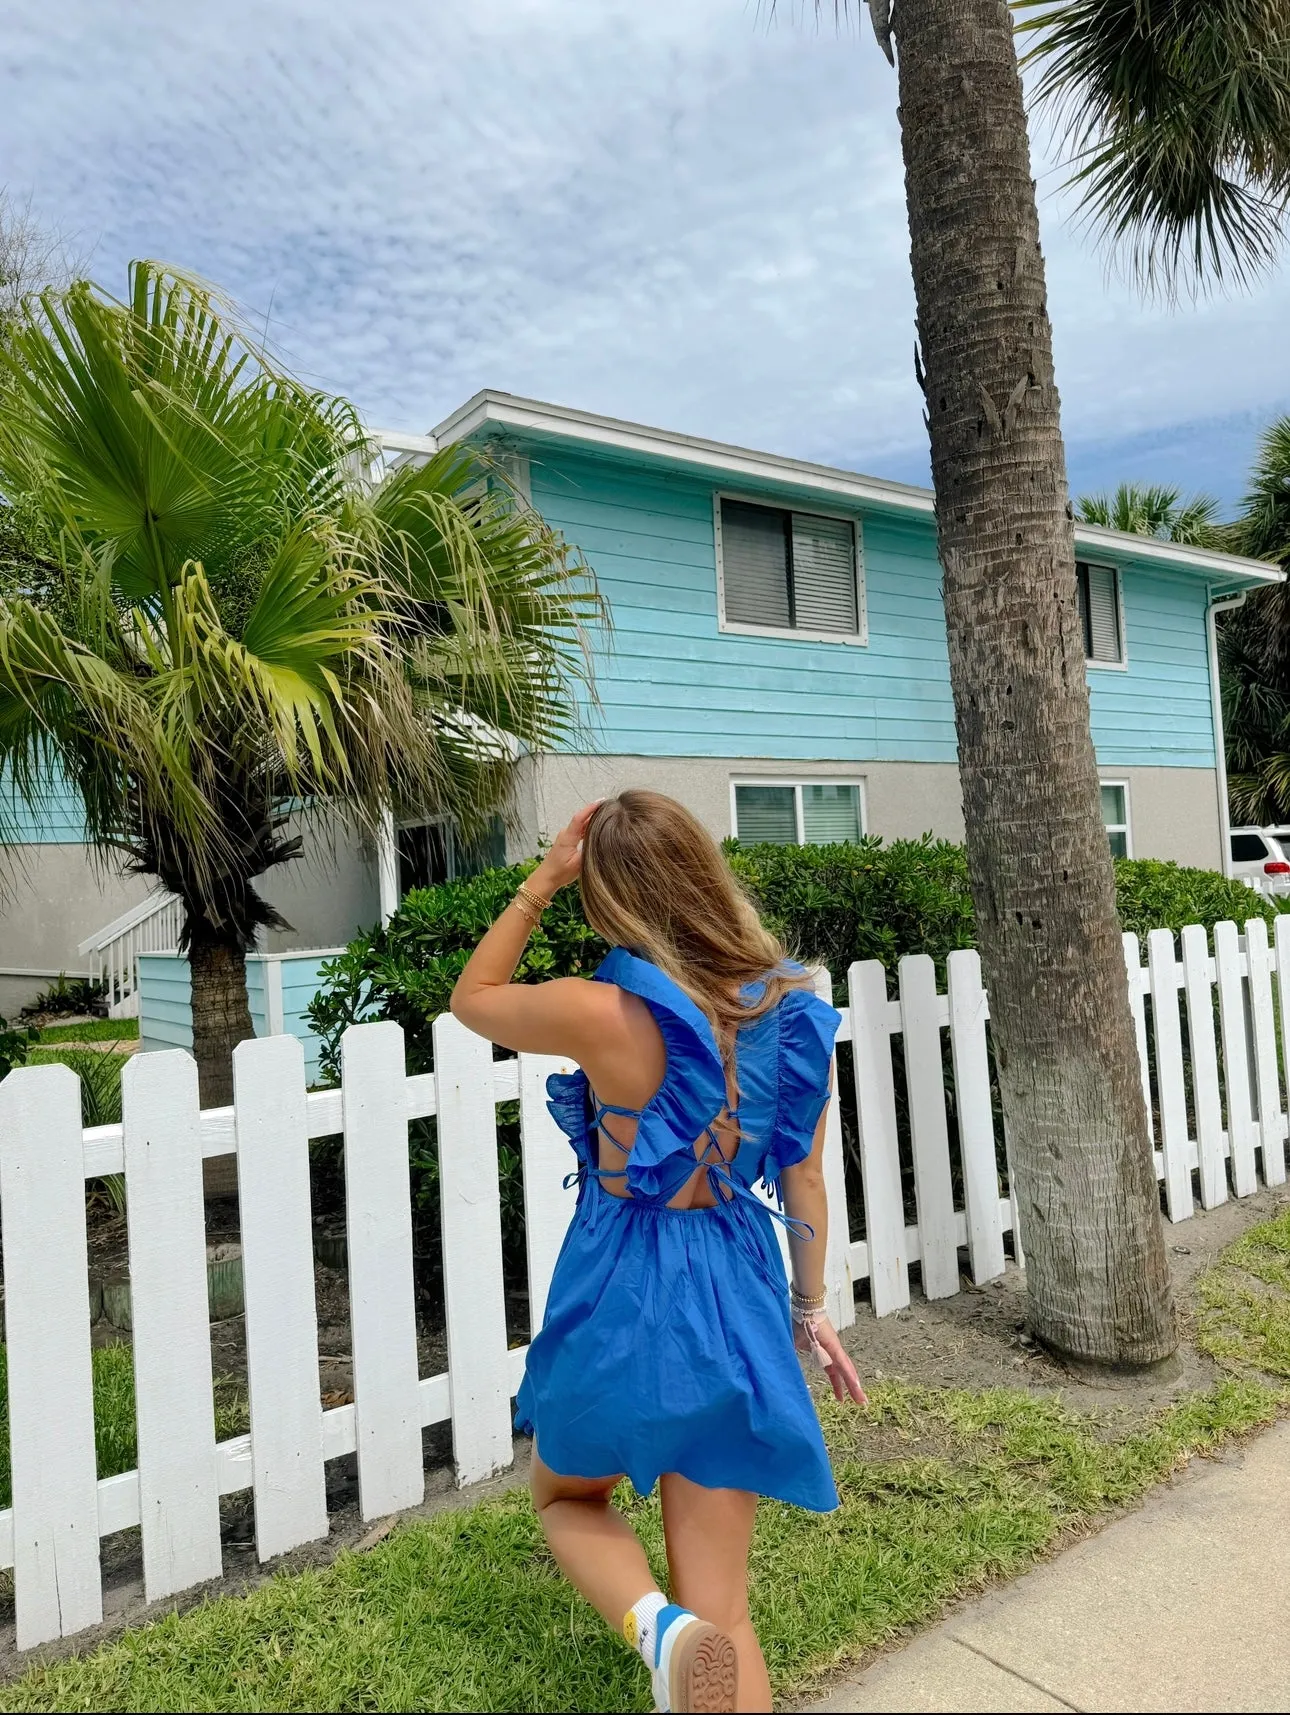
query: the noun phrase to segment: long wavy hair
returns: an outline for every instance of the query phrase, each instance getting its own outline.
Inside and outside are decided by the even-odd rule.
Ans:
[[[599,804],[584,834],[581,879],[582,904],[587,922],[611,945],[622,946],[652,962],[679,985],[709,1018],[724,1055],[729,1053],[737,1028],[773,1008],[787,990],[810,983],[802,969],[790,963],[783,944],[767,930],[712,837],[692,813],[671,797],[646,789],[629,789]],[[739,989],[755,982],[765,986],[749,1004],[741,1002]]]

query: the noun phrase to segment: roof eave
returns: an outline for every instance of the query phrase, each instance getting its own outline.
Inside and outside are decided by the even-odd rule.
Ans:
[[[934,495],[932,490],[592,413],[485,388],[436,426],[430,437],[391,437],[443,445],[480,433],[493,424],[501,431],[664,460],[729,479],[818,492],[840,499],[929,519],[934,518]],[[1284,582],[1287,574],[1269,563],[1077,522],[1074,535],[1078,546],[1144,562],[1154,562],[1236,588]]]

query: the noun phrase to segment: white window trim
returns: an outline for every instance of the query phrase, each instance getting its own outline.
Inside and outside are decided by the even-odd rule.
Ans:
[[[1117,616],[1121,649],[1121,659],[1117,662],[1095,660],[1086,656],[1086,669],[1100,671],[1127,671],[1129,666],[1124,604],[1124,581],[1122,568],[1114,563],[1091,559],[1077,552],[1078,563],[1088,567],[1111,572],[1115,581]],[[1107,782],[1107,784],[1119,784],[1119,782]]]
[[[788,502],[731,490],[715,490],[713,500],[719,631],[723,633],[857,647],[868,647],[866,587],[864,568],[862,520],[853,513],[836,510],[810,503],[799,507]],[[721,504],[724,499],[782,511],[801,511],[804,515],[833,518],[850,523],[853,532],[857,609],[860,630],[853,634],[825,631],[812,631],[790,627],[766,627],[731,621],[726,619],[721,512]]]
[[[1132,829],[1133,819],[1130,783],[1126,778],[1099,777],[1099,787],[1112,787],[1122,790],[1124,797],[1125,823],[1110,825],[1104,824],[1108,836],[1114,832],[1123,832],[1125,836],[1126,858],[1134,858],[1134,845]]]
[[[729,783],[729,822],[732,838],[739,839],[736,790],[740,787],[764,787],[793,788],[796,815],[797,843],[799,847],[805,844],[802,788],[815,785],[852,786],[857,787],[860,834],[863,839],[868,833],[865,776],[849,776],[759,775],[755,776],[731,776]]]

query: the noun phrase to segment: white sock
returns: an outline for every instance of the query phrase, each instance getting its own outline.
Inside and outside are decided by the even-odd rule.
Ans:
[[[660,1613],[667,1605],[667,1599],[655,1589],[639,1599],[623,1618],[623,1634],[627,1642],[638,1651],[647,1667],[653,1670],[656,1664],[657,1621]]]

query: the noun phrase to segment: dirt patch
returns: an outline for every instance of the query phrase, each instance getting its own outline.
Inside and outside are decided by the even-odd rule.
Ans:
[[[961,1290],[956,1297],[930,1302],[921,1297],[915,1269],[910,1308],[877,1320],[865,1302],[857,1302],[857,1323],[843,1336],[863,1379],[898,1379],[928,1386],[979,1389],[1001,1386],[1023,1387],[1038,1394],[1061,1394],[1073,1408],[1105,1415],[1110,1433],[1121,1434],[1136,1421],[1185,1395],[1211,1386],[1220,1373],[1213,1361],[1197,1351],[1192,1340],[1194,1283],[1222,1251],[1250,1227],[1274,1216],[1290,1204],[1290,1190],[1265,1190],[1165,1229],[1166,1246],[1174,1282],[1182,1336],[1176,1373],[1106,1380],[1067,1367],[1038,1347],[1027,1332],[1025,1276],[1011,1261],[1003,1278],[979,1288],[972,1283],[965,1253],[961,1253]]]

